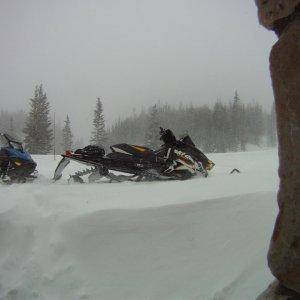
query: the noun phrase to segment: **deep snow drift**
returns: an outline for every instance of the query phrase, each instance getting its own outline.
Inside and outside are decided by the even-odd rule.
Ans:
[[[66,176],[59,182],[53,183],[50,179],[58,161],[49,156],[35,156],[41,176],[35,183],[22,185],[0,186],[1,195],[0,206],[0,299],[189,299],[254,299],[273,279],[266,265],[266,254],[277,210],[276,191],[278,185],[277,172],[277,152],[272,150],[257,152],[217,154],[208,156],[217,164],[209,179],[199,177],[188,181],[139,183],[85,184],[67,184],[67,175],[77,169],[78,164],[72,163],[65,171]],[[229,171],[234,167],[239,168],[243,173],[229,175]]]

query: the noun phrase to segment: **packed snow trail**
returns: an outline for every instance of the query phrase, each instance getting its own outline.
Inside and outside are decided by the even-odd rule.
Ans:
[[[54,183],[50,180],[57,163],[51,156],[35,157],[39,165],[40,179],[32,184],[1,186],[0,217],[0,299],[253,299],[272,279],[266,264],[266,253],[277,210],[276,200],[277,178],[277,157],[276,150],[256,152],[219,154],[209,156],[217,165],[210,178],[196,178],[188,181],[139,183],[130,182],[107,184],[67,184],[67,175],[79,167],[73,163],[66,171],[66,175],[60,182]],[[238,168],[243,173],[228,175],[232,168]]]

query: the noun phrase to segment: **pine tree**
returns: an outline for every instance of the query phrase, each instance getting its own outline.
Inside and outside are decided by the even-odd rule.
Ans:
[[[14,120],[12,116],[10,118],[9,130],[9,134],[12,136],[15,136],[15,129]]]
[[[46,94],[43,90],[42,84],[35,87],[34,96],[30,101],[30,111],[26,118],[25,127],[23,131],[25,135],[25,139],[24,140],[26,149],[33,154],[47,154],[52,149],[52,145],[53,133],[51,127],[51,122],[49,117],[50,107]]]
[[[246,136],[245,110],[244,106],[241,102],[240,98],[236,90],[235,93],[230,109],[231,111],[231,120],[230,133],[229,138],[230,150],[235,151],[236,151],[240,150],[245,151],[247,141]]]
[[[248,142],[254,145],[260,146],[261,138],[265,132],[264,117],[264,115],[262,107],[258,103],[252,102],[254,103],[250,104],[246,107],[246,117],[247,131],[246,131]]]
[[[118,119],[112,126],[109,131],[110,142],[116,143],[125,142],[136,144],[140,144],[144,143],[151,147],[155,148],[161,144],[158,137],[159,126],[172,129],[177,137],[186,132],[190,135],[197,146],[201,148],[204,152],[220,152],[245,150],[247,143],[260,145],[262,138],[266,131],[267,125],[273,123],[267,117],[261,106],[255,103],[246,105],[242,103],[237,92],[236,92],[232,101],[227,104],[222,103],[218,101],[213,108],[206,105],[200,106],[183,106],[173,107],[167,104],[159,105],[150,108],[147,114],[143,109],[140,113],[136,113],[123,119]],[[154,136],[157,143],[152,143]]]
[[[146,130],[145,139],[145,143],[147,147],[152,148],[154,149],[159,147],[160,143],[159,137],[160,139],[159,132],[159,127],[158,110],[156,105],[154,105],[150,110],[148,120],[148,126]]]
[[[68,114],[66,118],[67,119],[63,122],[65,123],[63,128],[62,131],[62,143],[63,151],[69,150],[72,149],[73,141],[73,136],[71,128],[71,124]]]
[[[97,97],[96,108],[94,111],[93,125],[93,129],[92,134],[90,140],[91,144],[100,146],[106,143],[107,139],[107,137],[105,129],[105,121],[103,113],[103,106],[101,101],[99,97],[98,99]]]
[[[226,152],[228,147],[227,138],[229,128],[228,111],[225,105],[220,102],[216,102],[213,109],[213,116],[212,114],[213,122],[212,126],[213,128],[213,135],[215,148],[214,151],[217,152],[222,152],[222,153]]]

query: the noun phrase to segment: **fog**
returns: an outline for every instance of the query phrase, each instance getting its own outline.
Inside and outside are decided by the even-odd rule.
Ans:
[[[139,110],[160,101],[176,104],[183,103],[208,104],[220,99],[227,102],[233,97],[234,91],[238,90],[242,101],[258,101],[268,110],[271,106],[273,98],[268,67],[268,57],[270,49],[275,40],[275,35],[259,26],[254,0],[199,0],[88,0],[84,1],[72,0],[32,1],[0,0],[0,109],[11,110],[28,109],[28,99],[33,95],[34,85],[42,83],[50,101],[52,109],[61,120],[69,113],[75,134],[84,136],[89,134],[93,110],[97,96],[102,98],[106,121],[110,124],[117,118],[126,116],[134,109]]]

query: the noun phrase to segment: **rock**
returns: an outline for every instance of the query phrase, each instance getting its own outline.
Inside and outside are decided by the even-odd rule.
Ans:
[[[296,291],[300,294],[300,14],[286,29],[272,49],[270,57],[270,67],[276,106],[279,149],[279,169],[280,185],[278,196],[279,214],[277,218],[269,250],[268,257],[269,267],[276,278],[287,287]]]
[[[290,290],[289,290],[283,286],[282,286],[277,280],[270,284],[267,290],[260,295],[257,299],[258,300],[299,300],[299,296],[294,292]]]
[[[273,29],[275,21],[279,20],[280,19],[285,18],[290,15],[294,12],[297,5],[300,4],[300,0],[255,0],[258,8],[258,15],[260,24],[264,26],[268,29]]]
[[[278,195],[279,214],[278,214],[273,233],[268,254],[268,263],[271,271],[280,283],[284,287],[298,293],[298,299],[300,299],[300,5],[295,6],[299,1],[284,0],[280,1],[274,0],[270,1],[257,1],[261,10],[264,2],[266,6],[275,7],[280,3],[287,6],[282,14],[274,11],[273,17],[267,18],[262,17],[261,22],[268,28],[273,26],[273,30],[279,35],[279,40],[272,48],[270,56],[270,67],[276,107],[278,139],[279,147],[279,169],[280,185]],[[286,15],[287,11],[292,11],[292,14],[285,18],[278,20],[276,19]],[[258,15],[267,17],[265,9]],[[276,298],[264,298],[267,299],[278,299]]]

